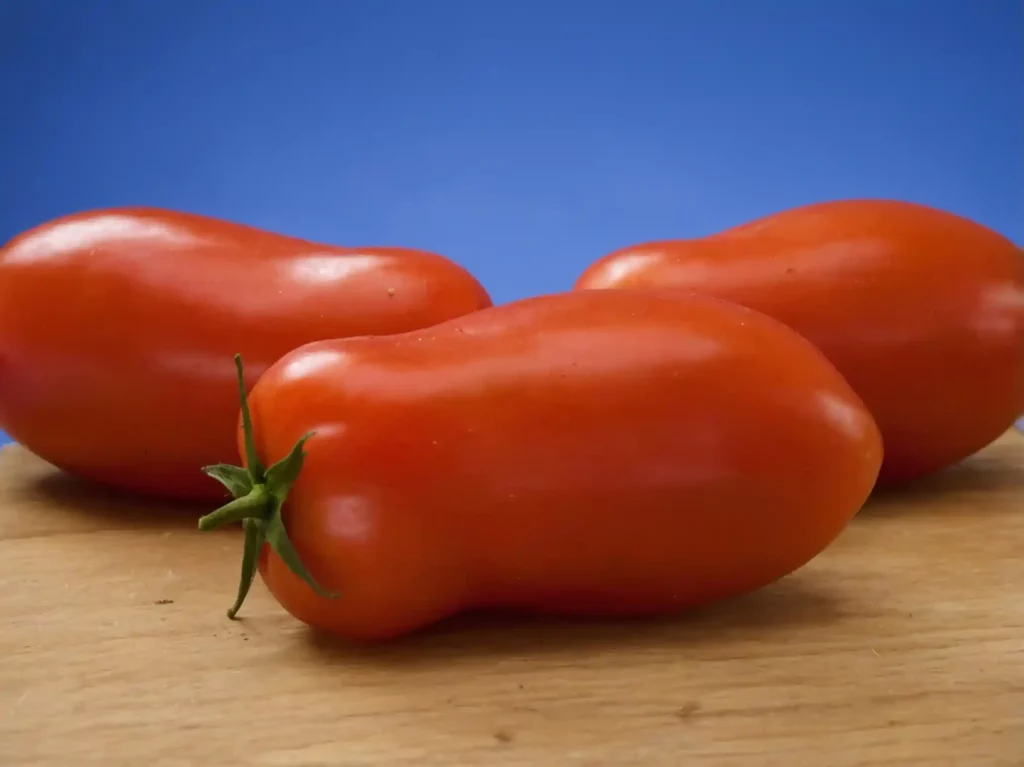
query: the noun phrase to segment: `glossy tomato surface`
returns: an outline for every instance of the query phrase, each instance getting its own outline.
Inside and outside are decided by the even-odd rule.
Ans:
[[[830,202],[789,210],[702,239],[649,242],[613,252],[594,263],[577,279],[577,289],[676,287],[725,298],[769,314],[800,332],[822,349],[864,399],[884,434],[885,458],[880,482],[903,482],[950,466],[995,440],[1024,412],[1024,259],[1019,248],[1000,234],[962,217],[912,203],[867,200]]]
[[[672,611],[763,586],[808,562],[834,539],[870,493],[881,461],[881,440],[874,422],[846,381],[809,341],[767,316],[711,299],[679,300],[678,291],[592,291],[541,297],[498,306],[417,333],[312,343],[284,356],[261,377],[249,396],[258,456],[267,466],[286,456],[300,437],[312,430],[303,467],[285,503],[284,520],[292,542],[313,578],[340,598],[319,597],[267,546],[262,551],[259,571],[280,603],[303,622],[356,639],[382,639],[413,630],[466,607],[493,606],[570,615],[625,616]]]
[[[400,248],[345,248],[322,245],[205,217],[156,209],[118,209],[87,212],[55,220],[12,239],[0,252],[0,428],[45,459],[70,472],[113,487],[175,498],[222,498],[222,490],[198,472],[202,465],[235,459],[234,431],[239,411],[232,354],[244,354],[250,383],[280,356],[302,344],[325,338],[396,332],[427,326],[491,305],[487,293],[465,269],[436,254]]]

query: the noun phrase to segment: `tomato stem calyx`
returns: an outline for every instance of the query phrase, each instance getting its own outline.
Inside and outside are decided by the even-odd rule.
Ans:
[[[244,533],[244,546],[239,587],[235,602],[227,612],[229,618],[234,619],[249,591],[258,569],[258,561],[263,545],[267,544],[297,576],[307,583],[319,596],[336,599],[337,594],[321,587],[306,569],[288,536],[281,514],[284,501],[292,485],[301,471],[305,456],[305,444],[313,433],[307,433],[296,442],[289,454],[268,468],[264,467],[257,454],[244,380],[241,355],[234,356],[238,379],[246,463],[245,467],[223,464],[204,467],[201,471],[223,484],[233,496],[232,500],[199,520],[199,530],[205,531],[241,521]]]

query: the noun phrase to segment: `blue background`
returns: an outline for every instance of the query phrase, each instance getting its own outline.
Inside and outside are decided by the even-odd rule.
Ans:
[[[304,237],[343,244],[406,244],[440,251],[471,268],[498,302],[567,288],[590,260],[614,248],[643,239],[706,234],[780,209],[826,198],[880,196],[914,200],[962,213],[1024,243],[1024,5],[1017,0],[729,0],[604,1],[226,0],[127,1],[1,0],[0,5],[0,242],[42,221],[76,210],[126,204],[158,205],[209,214]]]

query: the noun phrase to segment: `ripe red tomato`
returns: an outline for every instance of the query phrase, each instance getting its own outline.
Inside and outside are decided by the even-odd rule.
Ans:
[[[481,311],[420,332],[312,343],[285,355],[264,373],[250,394],[254,440],[248,450],[244,417],[238,444],[254,477],[237,467],[211,467],[238,498],[200,522],[201,529],[244,519],[247,538],[239,605],[257,568],[278,602],[302,622],[351,638],[376,641],[412,631],[460,610],[485,606],[582,616],[634,616],[668,612],[758,588],[803,565],[833,541],[870,493],[882,458],[878,429],[854,391],[815,347],[779,322],[741,307],[710,299],[680,299],[678,291],[589,291],[530,299]]]
[[[325,338],[408,331],[491,306],[487,293],[466,270],[439,255],[400,247],[345,248],[323,245],[200,216],[154,209],[114,209],[89,212],[58,219],[13,238],[0,252],[0,427],[39,456],[69,472],[115,488],[174,498],[223,498],[199,470],[204,465],[233,459],[238,409],[231,355],[240,350],[248,362],[250,383],[281,355],[304,343]]]
[[[1016,245],[992,230],[958,216],[916,204],[871,200],[830,202],[793,209],[702,239],[650,242],[622,249],[597,260],[577,279],[577,289],[677,287],[734,301],[775,317],[813,341],[849,380],[871,410],[883,434],[886,455],[879,483],[907,481],[948,467],[997,439],[1024,411],[1024,259]]]

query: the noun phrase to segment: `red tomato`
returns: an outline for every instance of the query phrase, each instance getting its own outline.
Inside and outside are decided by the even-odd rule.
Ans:
[[[343,248],[318,244],[200,216],[153,209],[121,209],[90,212],[55,220],[12,239],[0,252],[0,427],[39,456],[67,471],[111,487],[175,498],[223,498],[198,471],[204,465],[233,459],[238,407],[231,356],[241,350],[248,362],[250,383],[281,355],[304,343],[325,338],[408,331],[490,306],[488,294],[466,270],[437,254],[391,247]]]
[[[758,588],[800,567],[832,542],[869,495],[882,459],[880,437],[872,419],[850,386],[815,347],[785,326],[749,309],[709,299],[680,299],[677,291],[593,291],[541,297],[492,308],[415,333],[314,343],[291,352],[266,371],[251,391],[253,449],[246,448],[247,423],[243,417],[238,443],[253,476],[236,467],[212,467],[238,498],[200,522],[201,529],[244,519],[247,539],[239,606],[257,566],[274,597],[301,622],[351,638],[376,641],[412,631],[465,608],[502,607],[575,616],[639,616],[673,611]]]
[[[892,483],[913,479],[950,466],[997,439],[1024,411],[1024,261],[1018,248],[1003,236],[967,219],[916,204],[871,200],[822,203],[786,211],[706,238],[643,243],[611,253],[591,265],[576,282],[577,289],[678,287],[738,302],[779,319],[813,341],[844,374],[869,407],[883,434],[886,455],[879,482]]]

